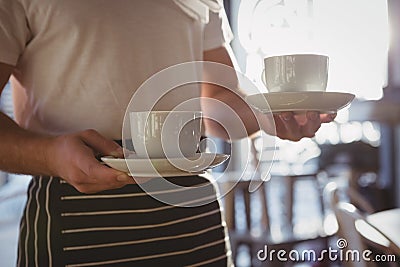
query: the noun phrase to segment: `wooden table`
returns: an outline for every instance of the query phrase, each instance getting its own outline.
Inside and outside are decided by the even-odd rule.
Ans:
[[[368,222],[369,222],[381,231],[386,235],[392,239],[396,245],[400,247],[400,208],[396,209],[393,209],[375,213],[368,216],[367,218]]]
[[[393,209],[375,213],[367,216],[366,218],[368,222],[385,235],[397,246],[394,252],[400,256],[400,208],[396,208],[398,209]],[[368,240],[387,247],[387,242],[379,233],[372,231],[367,227],[362,226],[356,228],[362,236]]]

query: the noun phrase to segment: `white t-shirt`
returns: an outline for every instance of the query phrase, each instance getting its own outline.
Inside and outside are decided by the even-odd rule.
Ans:
[[[219,47],[231,39],[231,34],[223,9],[218,13],[210,12],[210,22],[206,25],[190,16],[171,0],[42,0],[0,0],[0,62],[17,66],[12,80],[15,102],[15,118],[22,127],[38,132],[53,134],[61,134],[91,128],[97,130],[109,138],[120,139],[123,116],[128,103],[135,90],[147,79],[158,71],[175,64],[202,59],[203,51]],[[183,94],[185,98],[199,95],[199,90],[189,90]]]

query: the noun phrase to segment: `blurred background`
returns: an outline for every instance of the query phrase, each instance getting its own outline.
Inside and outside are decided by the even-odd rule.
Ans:
[[[399,244],[390,237],[400,236],[399,230],[400,214],[395,212],[394,223],[389,228],[373,226],[367,232],[373,235],[377,231],[386,242],[375,242],[373,238],[366,238],[355,225],[360,221],[380,212],[398,210],[400,203],[400,30],[400,1],[389,0],[224,0],[226,11],[235,37],[231,43],[241,71],[255,83],[260,90],[266,90],[260,79],[263,66],[263,58],[269,55],[285,53],[320,53],[330,55],[328,91],[354,93],[356,98],[350,107],[340,111],[335,122],[322,126],[315,137],[297,142],[284,141],[274,137],[263,135],[230,144],[217,140],[220,151],[232,154],[228,171],[219,179],[227,223],[230,233],[234,259],[237,266],[398,266],[399,256],[397,249]],[[19,221],[23,210],[29,176],[0,173],[0,267],[15,266]],[[263,261],[256,255],[266,244],[272,249],[303,251],[309,249],[319,252],[329,247],[337,248],[338,238],[344,238],[349,244],[345,247],[359,250],[370,249],[376,254],[397,255],[396,262],[382,262],[378,264],[369,262],[330,260]],[[231,180],[247,163],[248,156],[243,153],[249,145],[253,165],[260,165],[260,177],[267,173],[269,179],[260,182],[260,187],[251,194],[248,189],[249,177],[238,183]],[[0,109],[12,117],[12,105],[11,92],[7,86],[1,97]],[[384,220],[389,221],[390,215],[385,214]],[[223,169],[216,169],[215,174],[221,173]],[[262,152],[266,157],[257,157]],[[272,158],[271,151],[276,151]]]
[[[293,142],[281,140],[270,136],[262,135],[221,147],[233,154],[227,171],[219,181],[224,198],[226,218],[231,237],[233,252],[237,266],[399,266],[400,227],[400,133],[399,129],[400,115],[400,1],[389,0],[226,0],[224,3],[235,38],[231,43],[241,71],[254,82],[261,91],[267,92],[261,80],[264,58],[270,55],[305,53],[325,54],[329,56],[329,74],[327,91],[354,93],[356,97],[351,106],[339,111],[334,123],[323,125],[314,138]],[[300,253],[310,249],[317,254],[327,248],[338,249],[337,242],[344,239],[347,243],[342,251],[371,249],[375,255],[397,255],[393,262],[367,262],[363,260],[327,260],[323,261],[304,259],[283,261],[260,260],[257,254],[266,245],[272,250],[282,249],[288,252],[293,249]],[[237,171],[247,168],[248,158],[246,153],[251,146],[252,165],[260,164],[258,170],[260,179],[267,174],[267,179],[255,192],[249,193],[249,179],[257,179],[257,175],[243,175],[243,181],[236,183]],[[358,229],[361,220],[371,226]]]

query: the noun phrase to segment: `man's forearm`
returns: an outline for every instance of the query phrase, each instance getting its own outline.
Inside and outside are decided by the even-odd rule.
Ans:
[[[7,172],[29,174],[52,174],[48,166],[48,162],[47,149],[51,142],[51,137],[37,134],[20,128],[14,121],[4,114],[0,112],[0,169]]]
[[[213,119],[205,119],[207,133],[211,135],[226,139],[238,139],[250,136],[262,129],[268,133],[274,133],[274,123],[272,117],[261,114],[250,107],[245,101],[245,94],[238,89],[238,82],[237,73],[234,67],[232,51],[229,47],[222,47],[207,51],[204,54],[204,60],[223,64],[222,66],[218,68],[211,66],[205,69],[204,75],[207,80],[212,81],[218,81],[218,83],[224,85],[226,88],[217,85],[213,83],[206,83],[202,84],[202,104],[204,115]],[[222,67],[224,65],[227,67]]]
[[[209,88],[203,90],[208,92],[208,95],[203,94],[202,103],[204,107],[203,111],[207,117],[208,112],[212,120],[207,120],[205,121],[208,132],[210,134],[221,138],[234,140],[244,138],[249,136],[260,130],[260,126],[254,111],[247,105],[242,96],[235,92],[222,88],[217,88],[218,86],[210,84],[202,85]]]

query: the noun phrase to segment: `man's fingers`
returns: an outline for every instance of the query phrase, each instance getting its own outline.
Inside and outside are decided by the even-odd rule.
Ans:
[[[80,135],[82,139],[87,145],[95,150],[95,151],[100,153],[104,155],[110,155],[116,157],[122,158],[123,156],[123,149],[115,142],[104,137],[94,130],[86,130],[82,132],[81,131]]]
[[[320,116],[318,112],[307,112],[306,114],[307,122],[300,128],[302,128],[302,132],[304,137],[308,137],[310,138],[315,136],[316,131],[320,128],[321,124]]]
[[[322,114],[320,115],[321,123],[328,123],[334,121],[335,117],[336,119],[337,113],[333,113],[331,114]]]
[[[299,140],[303,137],[302,135],[301,128],[297,121],[294,117],[294,114],[291,112],[284,112],[279,115],[279,117],[284,127],[285,127],[286,131],[284,138],[294,141],[298,141]]]
[[[90,177],[95,177],[93,178],[103,183],[112,183],[116,182],[129,183],[134,183],[134,180],[128,174],[111,168],[104,165],[99,162],[95,161],[95,162],[90,163],[86,169],[83,171]]]
[[[92,193],[111,189],[120,188],[128,184],[136,184],[136,181],[131,177],[125,173],[110,168],[100,164],[98,165],[92,165],[88,169],[88,173],[81,171],[79,175],[76,175],[72,181],[70,181],[76,189],[83,193]]]

